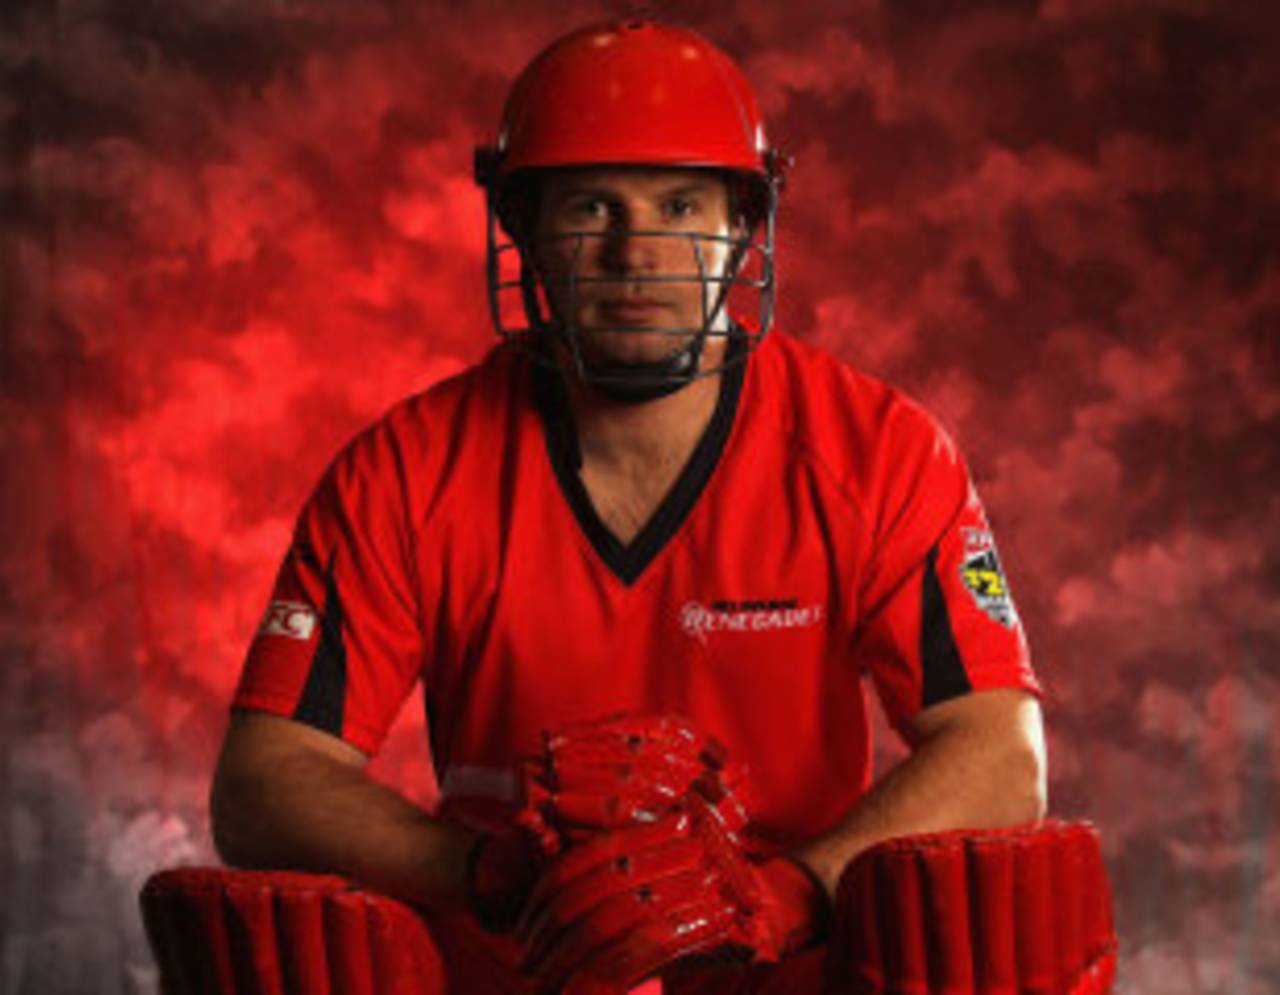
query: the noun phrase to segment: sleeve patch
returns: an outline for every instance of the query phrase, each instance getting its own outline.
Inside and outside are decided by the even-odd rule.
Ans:
[[[270,602],[257,632],[258,636],[281,636],[307,642],[314,632],[317,620],[316,613],[310,605],[302,602],[286,600],[275,600]]]
[[[961,581],[979,609],[994,621],[1011,629],[1017,622],[1017,616],[997,553],[992,534],[989,530],[977,528],[965,528],[963,532],[965,547],[960,569]]]

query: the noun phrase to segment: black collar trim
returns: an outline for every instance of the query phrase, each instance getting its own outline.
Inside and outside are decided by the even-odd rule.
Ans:
[[[690,459],[652,517],[629,544],[623,544],[600,519],[580,477],[581,454],[565,388],[559,374],[540,363],[533,363],[534,397],[542,421],[548,454],[560,488],[587,538],[605,564],[627,587],[632,585],[677,532],[709,482],[730,437],[744,383],[748,357],[742,354],[746,344],[739,335],[730,340],[715,410]]]

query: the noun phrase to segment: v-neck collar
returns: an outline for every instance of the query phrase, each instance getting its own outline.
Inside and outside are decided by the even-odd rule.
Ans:
[[[716,407],[689,460],[649,520],[629,543],[623,544],[599,517],[580,476],[581,454],[567,394],[559,373],[538,360],[531,363],[535,403],[540,415],[549,459],[561,490],[588,540],[605,565],[627,586],[631,586],[669,542],[691,512],[710,479],[731,434],[745,378],[748,357],[738,358],[745,347],[741,336],[734,335],[728,343],[727,365],[721,374]]]

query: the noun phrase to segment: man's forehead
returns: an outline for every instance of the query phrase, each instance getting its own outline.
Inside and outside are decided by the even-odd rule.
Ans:
[[[566,169],[550,169],[545,172],[545,190],[555,194],[571,193],[578,190],[625,193],[642,195],[667,193],[677,190],[715,190],[723,188],[723,179],[717,171],[688,167],[642,166],[604,166]]]

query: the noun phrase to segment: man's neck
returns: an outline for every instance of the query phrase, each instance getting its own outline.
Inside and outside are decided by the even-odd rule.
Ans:
[[[603,472],[634,475],[686,463],[704,432],[716,407],[720,388],[720,375],[696,379],[673,393],[642,403],[630,404],[617,402],[572,377],[568,384],[568,395],[583,463]]]

